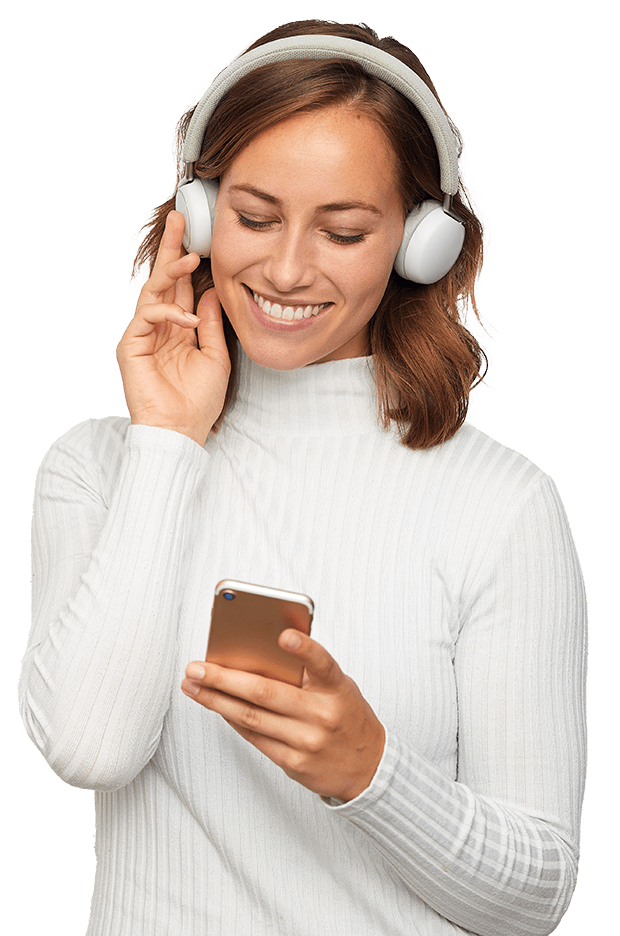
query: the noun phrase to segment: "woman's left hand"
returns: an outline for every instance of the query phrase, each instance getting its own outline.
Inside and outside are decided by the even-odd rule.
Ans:
[[[189,664],[181,688],[186,694],[207,708],[219,713],[238,733],[284,770],[287,775],[319,795],[348,801],[359,795],[371,782],[383,753],[385,733],[382,725],[352,679],[344,674],[336,662],[320,644],[298,631],[289,629],[280,634],[279,645],[303,663],[305,671],[301,689],[280,681],[202,661]],[[299,645],[296,649],[288,642],[299,638]]]

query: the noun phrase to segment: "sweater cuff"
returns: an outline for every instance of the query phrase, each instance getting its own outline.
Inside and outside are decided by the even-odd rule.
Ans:
[[[187,436],[175,430],[140,424],[130,424],[127,430],[126,443],[128,447],[150,448],[169,451],[201,460],[206,454],[204,448]]]
[[[346,802],[335,798],[327,797],[320,798],[329,809],[349,818],[367,809],[379,800],[389,786],[394,775],[399,755],[396,739],[384,725],[385,739],[384,748],[381,759],[369,786],[353,799]]]
[[[120,534],[124,537],[133,524],[144,533],[145,517],[149,517],[153,504],[158,504],[157,517],[150,517],[150,521],[158,525],[164,522],[164,515],[169,514],[169,522],[174,525],[189,505],[204,480],[209,462],[209,456],[206,451],[190,438],[173,430],[143,425],[128,425],[125,448],[119,480],[110,507],[120,508],[123,528]],[[119,536],[119,529],[113,535]]]

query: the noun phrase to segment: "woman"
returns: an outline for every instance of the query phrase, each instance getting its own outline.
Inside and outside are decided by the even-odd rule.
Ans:
[[[420,112],[403,92],[372,72],[385,51],[433,85],[414,55],[393,40],[379,41],[369,29],[311,21],[281,27],[255,45],[295,36],[342,36],[368,45],[371,65],[332,52],[272,59],[227,83],[177,195],[157,211],[138,259],[151,262],[151,273],[118,353],[131,420],[101,419],[74,428],[50,450],[39,476],[34,527],[35,618],[21,684],[23,713],[30,734],[57,773],[72,784],[97,790],[97,871],[89,934],[299,933],[544,934],[556,927],[574,889],[584,768],[583,685],[584,599],[578,564],[556,488],[534,465],[464,423],[469,390],[480,374],[483,353],[459,321],[457,300],[471,297],[481,257],[481,228],[446,169],[453,143],[441,143],[442,116]],[[312,638],[285,631],[280,643],[306,667],[302,688],[203,662],[214,584],[226,577],[308,593],[317,602]],[[407,237],[414,243],[429,209],[462,238],[442,275],[411,269]],[[195,220],[186,188],[217,178],[215,212],[202,259],[193,247]],[[180,128],[188,153],[197,123],[188,117]]]

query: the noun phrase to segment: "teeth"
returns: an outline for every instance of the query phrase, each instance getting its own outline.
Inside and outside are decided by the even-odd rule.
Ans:
[[[324,303],[319,305],[311,306],[312,305],[295,307],[289,306],[283,306],[277,303],[272,303],[253,291],[253,297],[256,304],[267,314],[279,319],[290,320],[298,320],[315,316],[330,303]]]

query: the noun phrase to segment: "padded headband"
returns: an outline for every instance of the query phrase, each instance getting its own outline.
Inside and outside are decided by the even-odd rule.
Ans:
[[[187,131],[183,151],[183,161],[187,164],[198,162],[207,125],[217,105],[230,88],[251,71],[274,62],[299,59],[342,59],[355,61],[369,74],[387,83],[413,102],[428,125],[435,142],[440,164],[440,183],[443,194],[454,195],[458,192],[458,166],[459,146],[446,115],[436,98],[422,79],[411,69],[389,53],[361,41],[325,35],[309,35],[276,40],[260,46],[240,56],[218,75],[197,106]]]

